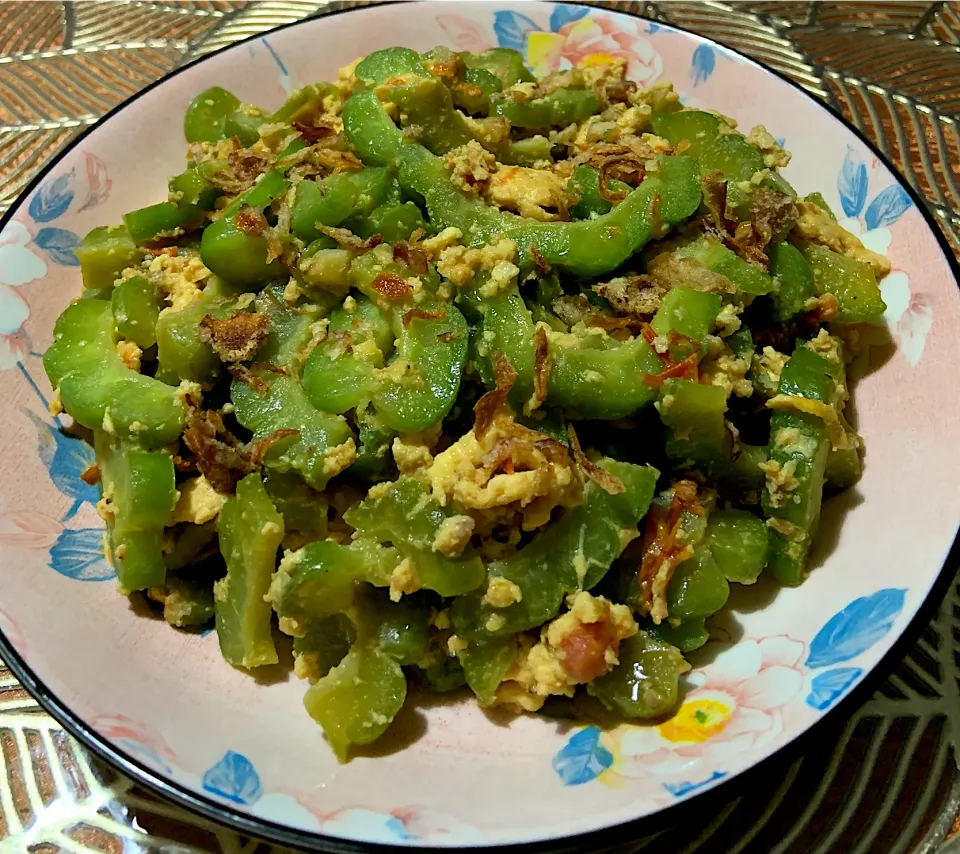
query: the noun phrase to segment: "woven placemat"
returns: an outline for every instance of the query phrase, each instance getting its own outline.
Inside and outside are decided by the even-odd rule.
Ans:
[[[833,722],[802,755],[768,762],[749,790],[705,804],[699,821],[634,840],[625,851],[768,854],[772,852],[870,852],[922,854],[960,852],[960,777],[954,752],[960,738],[960,693],[956,655],[960,647],[960,595],[955,582],[932,622],[883,686],[849,718]],[[960,5],[941,2],[665,2],[604,4],[686,28],[741,51],[779,70],[845,115],[883,151],[924,198],[956,253],[960,256],[960,134]],[[211,0],[134,2],[0,2],[0,213],[5,209],[58,149],[115,105],[164,74],[201,55],[264,30],[335,8],[321,2]],[[5,854],[132,854],[280,854],[281,849],[239,836],[158,799],[92,757],[31,699],[0,661],[0,853]]]

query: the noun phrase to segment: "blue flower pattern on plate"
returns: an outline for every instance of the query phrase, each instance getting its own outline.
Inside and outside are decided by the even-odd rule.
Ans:
[[[80,238],[73,232],[65,229],[49,227],[41,228],[34,238],[34,244],[45,250],[52,261],[60,266],[79,266],[79,262],[73,251],[81,242]]]
[[[71,171],[43,184],[31,201],[28,208],[29,215],[37,222],[46,223],[58,218],[66,212],[74,198],[74,187],[76,175],[75,168]]]
[[[47,469],[54,486],[67,497],[74,499],[74,503],[65,514],[63,521],[70,519],[77,512],[85,501],[95,505],[99,498],[99,490],[81,480],[80,475],[94,460],[93,449],[80,439],[68,436],[56,427],[48,424],[32,413],[27,413],[37,429],[39,457]]]
[[[838,190],[843,211],[846,216],[852,218],[859,218],[864,210],[868,193],[868,174],[866,165],[849,145],[838,178]],[[905,190],[897,183],[880,191],[866,209],[863,216],[866,229],[871,230],[892,225],[909,209],[912,203]]]
[[[550,28],[552,32],[556,32],[566,25],[576,21],[587,15],[589,10],[585,7],[572,5],[563,4],[554,6],[551,12],[550,21]]]
[[[696,49],[693,54],[690,73],[692,84],[695,87],[707,81],[714,71],[716,62],[716,52],[710,45],[704,44],[700,44]]]
[[[905,190],[900,185],[896,184],[884,189],[875,197],[866,210],[864,218],[868,230],[890,226],[897,221],[912,203]]]
[[[851,660],[871,647],[890,631],[904,604],[906,589],[886,588],[871,595],[856,599],[831,618],[816,635],[811,643],[806,665],[811,668],[825,667]]]
[[[676,797],[683,797],[692,792],[705,787],[718,780],[720,780],[727,776],[727,772],[723,771],[713,771],[708,777],[703,780],[696,782],[684,782],[676,784],[664,784],[664,788]]]
[[[61,575],[75,580],[97,582],[110,580],[115,577],[115,572],[104,556],[103,541],[104,531],[99,528],[84,528],[82,529],[65,529],[60,533],[49,554],[49,566]]]
[[[227,751],[221,759],[204,774],[202,784],[205,791],[242,805],[251,805],[262,797],[263,793],[260,779],[252,763],[244,756],[233,751]]]
[[[565,785],[570,786],[581,785],[594,779],[613,765],[613,754],[600,743],[602,732],[597,726],[590,726],[579,731],[570,738],[567,743],[554,757],[552,766]]]
[[[812,680],[810,692],[805,700],[808,705],[819,711],[825,711],[833,706],[852,686],[859,679],[863,672],[861,668],[851,667],[841,667],[825,671],[819,674]]]
[[[523,53],[528,33],[542,30],[530,17],[511,11],[497,11],[494,16],[494,30],[500,47],[508,47]]]

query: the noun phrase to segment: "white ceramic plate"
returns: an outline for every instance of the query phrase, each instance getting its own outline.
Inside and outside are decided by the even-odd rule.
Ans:
[[[309,20],[230,47],[176,72],[117,109],[55,159],[3,221],[0,236],[0,396],[7,403],[0,432],[0,564],[3,568],[0,652],[38,699],[78,737],[136,778],[199,811],[261,836],[295,844],[346,847],[359,841],[426,846],[509,844],[553,840],[609,828],[659,812],[737,775],[782,748],[816,723],[879,664],[918,613],[940,577],[957,529],[960,467],[956,374],[960,359],[960,307],[953,260],[916,197],[855,132],[798,88],[745,58],[688,33],[610,11],[549,3],[502,5],[440,2],[365,8]],[[848,228],[892,260],[894,271],[883,283],[889,331],[896,346],[871,348],[872,372],[855,387],[855,405],[868,453],[864,478],[855,491],[828,503],[812,575],[800,589],[778,591],[766,584],[736,592],[715,633],[722,638],[695,655],[689,691],[677,718],[659,727],[623,726],[611,732],[533,716],[508,720],[485,715],[469,698],[454,703],[414,697],[380,749],[340,766],[300,704],[305,687],[288,673],[257,681],[222,662],[215,637],[184,634],[136,613],[114,590],[112,569],[102,559],[95,490],[78,480],[90,450],[62,434],[45,409],[50,391],[39,360],[56,316],[81,288],[71,249],[86,231],[165,195],[167,177],[183,168],[181,116],[195,93],[216,83],[268,108],[278,105],[291,88],[335,76],[338,67],[369,51],[399,44],[423,50],[441,43],[460,49],[517,47],[540,74],[600,52],[625,57],[638,83],[672,80],[688,105],[714,107],[747,127],[763,122],[795,155],[785,175],[802,192],[821,190]]]

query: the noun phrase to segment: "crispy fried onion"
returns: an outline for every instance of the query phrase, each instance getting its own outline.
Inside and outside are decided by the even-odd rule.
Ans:
[[[667,348],[661,353],[657,346],[657,335],[650,325],[645,323],[642,328],[641,335],[651,344],[651,348],[664,365],[664,370],[656,374],[642,374],[645,384],[653,388],[660,388],[668,378],[683,378],[697,382],[699,377],[698,366],[699,347],[694,340],[680,333],[671,330],[666,337]],[[691,351],[681,359],[677,360],[674,356],[672,351],[680,346]]]
[[[611,333],[612,337],[619,338],[629,337],[639,331],[640,321],[633,317],[616,317],[591,304],[587,298],[581,294],[561,296],[552,301],[551,306],[554,313],[566,324],[571,327],[581,322],[590,327],[601,328]]]
[[[332,239],[341,247],[362,253],[374,248],[382,243],[384,238],[379,234],[375,234],[366,239],[359,238],[349,230],[344,228],[319,225],[319,230],[324,234]]]
[[[393,246],[393,260],[405,264],[416,276],[425,276],[428,272],[428,262],[426,253],[414,244],[403,241],[400,241]]]
[[[308,145],[313,145],[337,135],[338,131],[335,121],[330,117],[299,115],[299,113],[292,123],[293,128]]]
[[[489,429],[501,408],[506,405],[507,398],[517,379],[517,373],[511,362],[502,353],[496,353],[493,362],[496,388],[486,393],[478,399],[474,407],[475,419],[474,434],[477,439],[481,439]]]
[[[543,326],[537,326],[534,336],[535,353],[534,390],[529,405],[530,412],[537,409],[547,400],[549,379],[552,368],[552,363],[546,331]]]
[[[258,373],[264,370],[281,375],[286,375],[286,371],[282,369],[263,362],[255,362],[249,367],[238,364],[232,364],[227,367],[233,377],[246,384],[261,396],[265,396],[269,391],[269,386]]]
[[[403,327],[409,327],[414,319],[428,320],[447,320],[447,315],[446,310],[442,308],[433,310],[427,310],[415,308],[406,312],[402,318]]]
[[[297,430],[278,430],[265,437],[246,444],[241,442],[227,430],[219,413],[215,411],[192,408],[187,414],[183,441],[195,456],[197,468],[218,492],[229,494],[235,491],[237,481],[244,476],[260,469],[265,455],[271,446],[284,439],[300,434]]]
[[[567,424],[567,435],[570,449],[574,460],[581,471],[591,480],[607,493],[613,495],[621,494],[625,491],[625,487],[621,480],[594,463],[589,459],[583,451],[574,428],[572,424]]]
[[[408,282],[400,276],[394,273],[385,272],[381,272],[372,280],[370,288],[384,298],[390,300],[401,300],[408,297],[413,293],[412,288]]]
[[[599,173],[599,186],[601,194],[610,202],[618,202],[626,197],[626,193],[612,190],[609,185],[612,178],[634,187],[641,183],[646,173],[646,163],[654,157],[654,150],[636,135],[623,135],[616,143],[599,142],[592,145],[570,161],[570,166],[574,167],[584,163],[597,169]]]
[[[209,345],[223,362],[240,362],[250,360],[266,339],[269,329],[269,315],[259,313],[233,312],[227,319],[218,319],[208,314],[203,317],[199,324],[199,339]]]
[[[259,176],[265,171],[268,160],[264,155],[249,149],[245,148],[233,151],[227,155],[224,167],[216,171],[209,179],[212,184],[231,196],[241,193],[253,186]]]
[[[268,229],[269,225],[261,209],[247,205],[243,205],[236,214],[234,221],[236,226],[241,232],[247,236],[252,237],[262,236]]]
[[[754,191],[749,210],[749,220],[741,223],[727,215],[727,183],[715,174],[704,177],[702,181],[704,203],[708,211],[705,221],[705,230],[715,236],[740,257],[749,262],[765,268],[768,264],[767,248],[775,238],[787,232],[799,218],[799,212],[795,202],[790,196],[765,187],[759,187]]]
[[[608,282],[595,284],[592,288],[595,293],[607,300],[617,315],[638,321],[649,320],[659,308],[663,297],[669,288],[661,281],[649,275],[630,275],[616,278]],[[601,325],[592,323],[588,325]]]
[[[647,514],[643,542],[643,556],[638,570],[640,609],[648,613],[657,625],[668,616],[666,593],[670,580],[678,565],[693,555],[693,547],[678,541],[684,511],[700,516],[704,512],[698,501],[696,484],[689,480],[680,480],[673,487],[674,492],[670,505],[666,510],[656,502],[652,504]]]

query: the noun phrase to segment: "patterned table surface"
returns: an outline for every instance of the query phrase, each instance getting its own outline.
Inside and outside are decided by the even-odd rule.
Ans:
[[[955,748],[960,741],[960,694],[957,653],[960,648],[960,592],[955,581],[932,622],[880,689],[846,720],[838,720],[801,754],[769,762],[747,790],[704,804],[700,820],[634,840],[629,851],[761,853],[772,852],[960,852],[960,781]],[[840,111],[877,144],[924,197],[956,253],[960,256],[960,5],[946,2],[768,2],[660,2],[606,4],[699,32],[773,66]],[[339,6],[306,0],[138,0],[134,2],[0,2],[0,214],[9,207],[37,171],[62,146],[119,102],[183,63],[241,38]],[[203,821],[151,795],[95,759],[43,712],[0,662],[0,746],[6,773],[0,773],[0,853],[280,854],[280,850]]]

